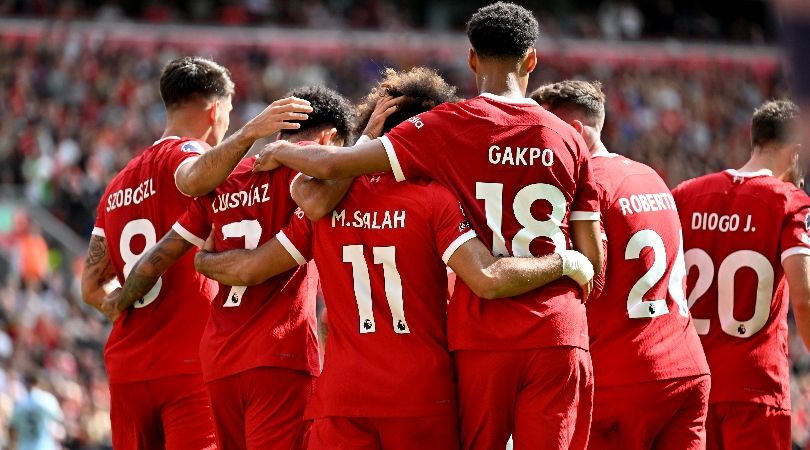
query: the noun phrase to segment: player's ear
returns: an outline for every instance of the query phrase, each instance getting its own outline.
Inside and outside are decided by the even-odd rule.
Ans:
[[[334,145],[333,141],[337,133],[336,128],[332,128],[327,130],[322,130],[319,134],[318,141],[317,139],[318,144],[323,145]]]
[[[538,60],[537,57],[537,53],[535,48],[530,48],[528,51],[521,64],[522,73],[527,75],[534,71],[537,65]]]
[[[575,119],[570,123],[579,134],[584,136],[584,130],[585,128],[581,121]]]
[[[477,73],[477,68],[478,60],[477,55],[474,49],[470,47],[469,51],[468,60],[468,64],[471,70],[475,73]]]
[[[218,116],[218,112],[220,109],[220,101],[216,98],[211,104],[208,111],[209,119],[209,125],[214,126],[217,122]]]

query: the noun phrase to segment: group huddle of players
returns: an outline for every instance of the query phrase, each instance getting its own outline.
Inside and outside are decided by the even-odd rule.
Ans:
[[[325,87],[302,87],[274,103],[225,140],[234,85],[226,68],[204,58],[186,57],[169,62],[160,78],[160,91],[168,113],[166,134],[133,160],[110,183],[100,202],[82,281],[84,299],[115,322],[104,355],[110,381],[114,449],[451,449],[503,450],[511,435],[515,449],[789,449],[791,444],[787,334],[788,285],[800,334],[810,342],[810,199],[798,187],[797,107],[785,100],[766,103],[752,115],[752,155],[747,165],[687,181],[671,192],[653,169],[607,150],[599,137],[605,120],[605,96],[598,82],[566,81],[542,86],[526,97],[530,73],[536,68],[538,25],[531,12],[515,4],[499,2],[479,9],[468,22],[469,64],[481,95],[467,101],[456,98],[454,89],[431,69],[389,70],[356,110],[344,97]],[[320,285],[328,314],[328,330],[321,373],[315,298]],[[243,158],[257,140],[279,133],[256,157]],[[448,296],[448,267],[457,279]]]

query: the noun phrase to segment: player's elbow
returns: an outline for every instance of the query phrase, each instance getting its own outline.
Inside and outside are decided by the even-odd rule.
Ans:
[[[184,194],[191,197],[200,197],[210,193],[210,188],[195,176],[191,175],[179,176],[176,180],[177,189]]]
[[[485,270],[479,273],[468,285],[475,295],[483,299],[490,300],[503,297],[503,291],[501,285],[497,281],[497,280],[492,274]]]
[[[299,205],[306,216],[310,221],[317,221],[321,219],[331,212],[326,205],[319,201],[309,201],[307,202],[301,202],[305,205]]]

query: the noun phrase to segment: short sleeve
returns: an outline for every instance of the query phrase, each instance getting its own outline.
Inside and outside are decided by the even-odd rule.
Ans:
[[[394,175],[397,181],[411,180],[419,178],[436,178],[431,175],[431,169],[436,160],[433,153],[438,148],[443,148],[447,128],[442,126],[443,116],[441,111],[436,109],[414,116],[402,122],[388,133],[379,138],[385,149]]]
[[[305,265],[308,261],[312,259],[312,224],[301,209],[297,208],[293,214],[288,224],[281,230],[277,233],[276,238],[280,243],[295,260],[300,265]]]
[[[177,174],[180,168],[193,162],[211,148],[208,144],[202,141],[194,140],[187,140],[177,144],[172,147],[167,158],[168,168],[174,176],[175,184],[177,179]]]
[[[810,200],[805,193],[797,190],[790,194],[790,199],[788,203],[788,213],[782,229],[782,234],[780,239],[781,249],[781,260],[782,262],[789,257],[798,254],[806,255],[810,256]]]
[[[99,237],[106,238],[105,225],[106,210],[105,206],[107,197],[106,198],[106,194],[101,200],[97,208],[97,215],[93,230],[92,230],[91,234]]]
[[[584,144],[577,142],[580,149],[580,155],[578,171],[578,177],[576,183],[576,191],[572,203],[570,221],[580,220],[595,221],[600,219],[599,195],[597,186],[592,171],[591,166],[590,157],[584,149]],[[574,138],[580,140],[579,135]]]
[[[171,228],[189,242],[200,248],[204,246],[206,240],[210,234],[212,228],[204,202],[210,201],[210,196],[195,198],[191,203],[187,210]]]
[[[445,264],[446,264],[458,248],[468,241],[476,237],[476,233],[472,228],[459,201],[446,189],[435,183],[429,185],[434,191],[433,202],[431,216],[434,220],[433,229],[436,246]]]

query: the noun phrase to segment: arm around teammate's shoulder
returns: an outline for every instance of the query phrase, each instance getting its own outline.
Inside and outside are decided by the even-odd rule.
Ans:
[[[494,257],[479,239],[473,238],[461,245],[449,258],[448,265],[467,285],[478,296],[485,299],[494,299],[512,297],[537,289],[564,276],[569,276],[582,286],[585,300],[590,291],[594,274],[593,267],[583,255],[575,251],[567,251],[560,254],[556,253],[537,258],[518,258],[514,257],[502,258]]]
[[[596,273],[601,273],[605,261],[602,243],[600,223],[597,219],[596,221],[587,220],[570,221],[571,233],[574,249],[586,256],[590,261]]]
[[[324,180],[337,180],[367,174],[391,171],[391,167],[385,148],[378,138],[370,141],[347,148],[323,145],[311,145],[302,147],[285,141],[277,141],[268,145],[259,153],[254,166],[254,171],[262,171],[271,170],[281,165],[286,166],[314,178]]]

